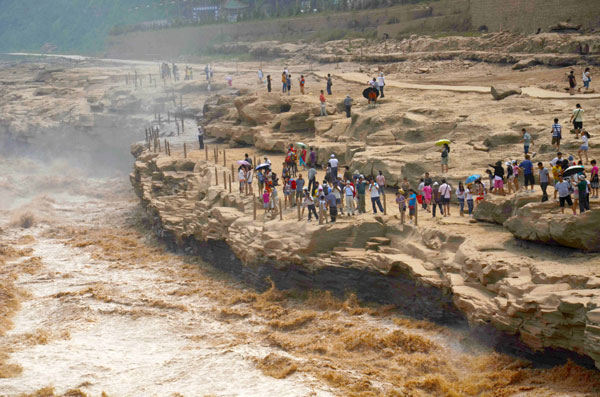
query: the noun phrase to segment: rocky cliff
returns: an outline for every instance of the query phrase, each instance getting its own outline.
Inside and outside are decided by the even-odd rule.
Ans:
[[[407,313],[449,323],[467,320],[474,327],[482,326],[499,330],[504,335],[516,335],[530,350],[550,352],[570,351],[593,359],[600,369],[600,279],[589,267],[600,264],[598,257],[559,249],[548,252],[538,246],[520,242],[504,229],[495,225],[480,223],[467,227],[450,223],[431,224],[418,227],[403,225],[392,215],[375,216],[367,214],[333,224],[319,225],[298,221],[296,210],[286,209],[282,219],[260,215],[254,221],[252,197],[229,192],[222,184],[215,185],[215,172],[219,175],[228,170],[202,158],[205,153],[191,152],[185,160],[180,154],[168,155],[151,151],[141,145],[134,145],[131,152],[136,154],[135,167],[130,179],[157,233],[177,247],[202,256],[217,266],[236,273],[245,280],[261,285],[268,275],[280,288],[320,288],[342,293],[346,290],[356,291],[361,299],[392,303]]]

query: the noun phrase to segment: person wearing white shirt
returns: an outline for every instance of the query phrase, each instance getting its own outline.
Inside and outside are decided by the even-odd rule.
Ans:
[[[349,216],[350,214],[354,215],[355,211],[354,194],[355,191],[353,186],[352,185],[349,180],[347,180],[344,188],[344,192],[346,205],[346,212]]]
[[[384,213],[384,210],[380,200],[379,186],[378,185],[374,180],[370,180],[370,182],[368,188],[370,192],[372,204],[373,212],[375,215],[377,212],[377,207],[379,208],[380,212]]]
[[[580,161],[584,162],[582,156],[584,153],[585,157],[585,164],[588,164],[588,158],[589,140],[590,136],[588,132],[587,131],[583,131],[581,137],[581,141],[582,143],[578,152],[579,157]]]
[[[239,171],[238,169],[239,188],[240,193],[241,195],[244,191],[246,180],[246,173],[243,167],[240,166]]]
[[[451,187],[446,181],[445,179],[442,179],[442,183],[439,189],[440,194],[442,199],[442,204],[444,208],[443,212],[443,216],[446,217],[450,215],[450,209]]]
[[[338,160],[333,153],[332,153],[329,162],[329,164],[331,168],[331,172],[332,180],[336,180],[337,178],[338,164],[339,164]]]
[[[245,181],[248,186],[248,194],[251,195],[253,194],[252,181],[253,183],[253,170],[251,166],[247,171],[246,174],[246,179]]]
[[[382,71],[377,79],[377,82],[378,88],[380,92],[380,98],[384,98],[384,88],[385,84],[384,75]]]

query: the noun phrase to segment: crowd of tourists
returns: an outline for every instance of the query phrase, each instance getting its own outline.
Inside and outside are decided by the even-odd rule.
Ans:
[[[547,163],[531,160],[538,154],[531,150],[534,145],[533,137],[526,129],[522,129],[523,158],[519,160],[506,159],[490,164],[484,175],[474,174],[454,188],[443,175],[448,173],[450,158],[450,141],[441,140],[441,178],[434,180],[427,171],[414,188],[405,177],[395,195],[395,201],[403,224],[408,211],[409,222],[413,222],[419,207],[429,215],[446,217],[451,215],[450,201],[455,197],[458,203],[460,216],[472,216],[476,207],[490,195],[508,195],[522,191],[529,193],[534,192],[534,185],[539,184],[543,202],[548,201],[548,186],[554,186],[553,198],[559,205],[563,214],[566,207],[571,207],[573,214],[590,210],[590,198],[598,198],[599,172],[596,160],[588,161],[590,134],[583,129],[584,108],[577,104],[570,117],[575,137],[581,144],[577,152],[577,159],[572,155],[563,157],[560,148],[562,137],[562,127],[556,117],[550,128],[550,139],[557,156]],[[315,150],[301,145],[289,145],[280,177],[273,172],[270,160],[265,156],[264,162],[255,168],[247,155],[239,170],[240,192],[253,193],[251,186],[255,172],[265,211],[277,211],[280,204],[278,187],[282,190],[284,207],[301,206],[301,214],[307,213],[308,221],[324,216],[327,222],[335,222],[338,216],[351,216],[366,212],[366,198],[370,197],[373,214],[383,213],[386,181],[382,171],[377,171],[377,175],[363,175],[356,169],[353,173],[347,165],[341,171],[339,161],[333,153],[324,166],[325,175],[322,181],[317,180],[317,156]],[[375,106],[377,98],[384,98],[385,78],[382,73],[368,82],[369,86],[363,94],[371,106]],[[320,90],[320,115],[327,116],[327,95],[332,95],[333,79],[328,73],[324,90]],[[282,93],[290,95],[292,88],[292,76],[286,66],[281,75]],[[344,101],[347,117],[351,117],[352,98],[348,95]],[[583,74],[584,89],[588,90],[591,76],[587,67]],[[301,94],[305,93],[306,79],[302,74],[298,80]],[[571,89],[576,86],[573,71],[568,76]],[[271,92],[271,75],[266,77],[267,89]],[[263,83],[263,72],[259,69],[258,78]],[[251,185],[247,191],[244,184]]]

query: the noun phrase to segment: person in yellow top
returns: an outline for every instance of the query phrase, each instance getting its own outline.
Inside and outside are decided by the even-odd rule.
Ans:
[[[284,94],[287,90],[287,73],[284,71],[282,74],[282,91]]]

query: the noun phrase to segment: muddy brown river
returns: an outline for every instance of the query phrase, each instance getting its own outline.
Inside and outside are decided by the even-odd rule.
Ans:
[[[472,340],[467,331],[405,318],[391,306],[377,306],[357,301],[353,294],[339,300],[322,291],[281,292],[273,288],[261,294],[218,270],[218,263],[208,265],[195,258],[170,252],[150,232],[125,174],[93,178],[61,162],[49,164],[23,158],[2,160],[3,173],[0,177],[0,366],[0,396],[452,396],[596,396],[600,388],[599,373],[570,363],[552,368],[535,368],[526,361],[496,353]]]

